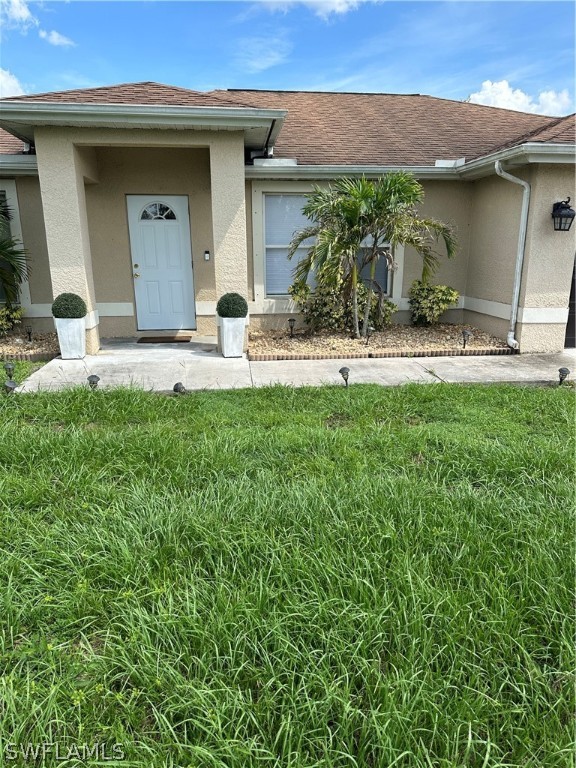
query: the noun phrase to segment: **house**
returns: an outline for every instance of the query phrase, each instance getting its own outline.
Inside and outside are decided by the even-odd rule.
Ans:
[[[460,251],[453,261],[444,260],[435,280],[453,286],[462,295],[458,306],[447,313],[447,321],[465,321],[504,338],[523,352],[552,352],[564,348],[569,323],[569,298],[573,276],[576,226],[568,233],[553,230],[552,204],[574,197],[575,119],[548,117],[419,95],[233,90],[200,92],[148,82],[15,97],[0,102],[0,187],[14,210],[13,234],[21,238],[30,255],[32,271],[20,294],[27,318],[38,329],[52,329],[50,306],[55,295],[70,290],[84,297],[90,310],[86,320],[88,352],[97,352],[100,339],[179,329],[215,334],[215,300],[229,290],[248,297],[251,328],[284,327],[294,308],[287,294],[293,265],[285,256],[293,232],[301,227],[303,197],[312,186],[345,175],[377,176],[394,169],[411,170],[422,182],[427,195],[421,212],[455,225]],[[399,308],[398,321],[408,321],[408,287],[420,273],[420,258],[408,248],[395,250],[397,269],[387,277],[387,291]]]

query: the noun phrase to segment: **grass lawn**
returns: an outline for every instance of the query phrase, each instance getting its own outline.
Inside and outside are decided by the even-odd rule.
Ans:
[[[0,765],[78,766],[83,747],[106,743],[106,758],[89,765],[217,768],[565,768],[573,764],[574,692],[573,615],[574,391],[567,388],[464,387],[439,384],[386,388],[370,385],[313,389],[268,388],[231,392],[200,392],[176,399],[133,391],[80,391],[0,397],[0,732],[4,750]],[[74,758],[58,764],[53,753],[22,759],[22,749],[57,742],[59,754]]]
[[[14,362],[15,369],[14,370],[14,379],[19,385],[21,382],[46,363],[38,362],[16,361],[18,362]],[[0,358],[0,386],[1,388],[7,378],[4,368],[4,361]]]

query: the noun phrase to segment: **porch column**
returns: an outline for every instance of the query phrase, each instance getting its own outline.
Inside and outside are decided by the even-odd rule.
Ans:
[[[99,348],[98,316],[96,307],[84,187],[85,181],[96,181],[95,159],[90,149],[77,149],[64,130],[44,128],[35,131],[35,139],[50,271],[54,297],[64,292],[72,292],[81,296],[86,302],[88,313],[86,320],[86,349],[88,354],[96,354]]]
[[[216,299],[220,298],[225,292],[236,292],[248,299],[248,278],[244,159],[244,141],[242,133],[223,132],[211,142],[210,149],[212,210],[214,245],[214,260]]]

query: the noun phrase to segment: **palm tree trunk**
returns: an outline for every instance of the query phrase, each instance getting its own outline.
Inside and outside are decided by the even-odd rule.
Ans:
[[[357,278],[357,265],[354,259],[351,276],[352,288],[353,316],[353,325],[355,338],[360,338],[358,307]]]
[[[366,338],[368,333],[368,329],[370,317],[371,305],[374,291],[373,287],[374,285],[377,262],[377,258],[375,255],[372,259],[370,266],[370,281],[367,293],[365,311],[364,309],[364,314],[362,330],[362,337]]]

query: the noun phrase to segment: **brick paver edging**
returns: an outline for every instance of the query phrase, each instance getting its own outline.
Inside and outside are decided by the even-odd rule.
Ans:
[[[14,362],[47,362],[59,356],[59,353],[56,353],[29,353],[7,354],[0,354],[0,361],[7,362],[9,361]]]
[[[516,350],[509,348],[478,348],[474,349],[421,350],[409,351],[397,351],[380,352],[376,351],[356,352],[345,354],[292,354],[288,353],[266,354],[252,353],[248,350],[248,359],[255,362],[266,361],[299,360],[359,359],[376,358],[396,358],[400,357],[407,358],[453,356],[472,356],[505,355],[515,354]]]

